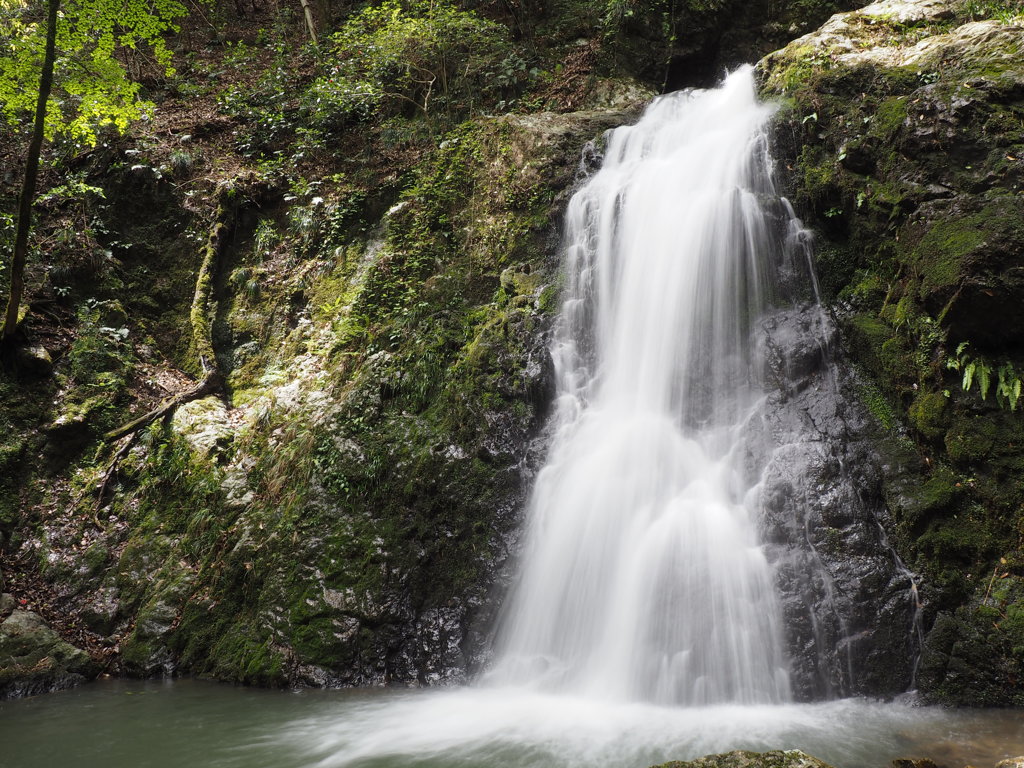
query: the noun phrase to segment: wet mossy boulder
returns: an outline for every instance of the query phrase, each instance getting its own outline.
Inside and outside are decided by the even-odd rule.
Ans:
[[[950,703],[970,706],[1015,707],[1024,706],[1024,695],[1017,684],[1024,672],[1024,582],[1006,559],[998,563],[987,579],[978,584],[970,602],[954,611],[941,613],[927,638],[919,672],[919,682],[937,698]]]
[[[1024,423],[1016,394],[1024,365],[1024,228],[1024,15],[1018,3],[969,4],[942,0],[884,0],[832,18],[822,27],[763,59],[758,66],[765,94],[780,101],[775,140],[789,194],[817,238],[817,265],[825,295],[839,319],[844,349],[868,379],[861,395],[889,440],[906,441],[906,457],[890,464],[884,482],[894,525],[890,533],[907,564],[921,576],[921,618],[928,637],[919,688],[931,700],[979,704],[1015,702],[1016,661],[1011,634],[975,617],[987,612],[984,587],[1000,560],[1016,563],[1024,520],[1019,478],[1024,462]],[[1020,597],[1011,592],[1000,609],[1009,616]]]
[[[16,608],[17,603],[11,595],[0,595],[0,699],[40,694],[72,687],[96,676],[102,667],[89,654],[65,641],[36,613]]]

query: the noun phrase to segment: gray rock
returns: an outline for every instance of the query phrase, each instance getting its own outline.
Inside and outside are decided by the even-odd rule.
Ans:
[[[99,666],[85,651],[75,647],[60,638],[37,613],[15,609],[0,625],[0,700],[54,691],[72,687],[93,677],[99,672]]]
[[[829,765],[799,750],[778,750],[761,753],[746,751],[736,751],[702,757],[691,761],[673,761],[653,768],[830,768]]]
[[[794,691],[802,699],[851,694],[897,694],[911,683],[913,658],[917,655],[915,578],[902,563],[883,532],[889,516],[882,492],[882,458],[877,449],[875,427],[854,395],[855,382],[838,363],[832,344],[836,332],[829,316],[813,305],[781,310],[764,321],[762,329],[769,379],[776,382],[779,390],[771,396],[763,422],[750,426],[751,465],[765,467],[761,479],[764,541],[777,574],[789,644]]]
[[[47,349],[40,344],[18,348],[16,352],[16,366],[21,374],[37,378],[45,378],[52,374],[53,368],[53,361]]]

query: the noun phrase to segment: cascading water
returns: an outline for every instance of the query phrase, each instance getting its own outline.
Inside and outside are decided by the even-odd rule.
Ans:
[[[773,110],[756,100],[750,67],[730,75],[720,89],[677,93],[656,99],[637,124],[610,133],[602,167],[572,199],[566,218],[566,293],[553,348],[557,381],[557,432],[548,462],[536,483],[519,585],[512,595],[500,636],[494,679],[607,697],[689,705],[782,702],[791,698],[779,607],[770,566],[758,542],[758,467],[748,442],[748,422],[758,418],[766,398],[755,321],[766,311],[784,262],[778,200],[772,188],[765,125]]]

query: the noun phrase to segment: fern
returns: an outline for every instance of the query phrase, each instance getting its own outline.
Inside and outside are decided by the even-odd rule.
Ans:
[[[970,391],[976,382],[983,401],[993,388],[993,373],[995,373],[995,397],[1000,407],[1007,407],[1012,411],[1016,411],[1024,384],[1022,373],[1018,372],[1012,363],[1006,362],[996,368],[985,359],[972,356],[969,352],[969,342],[963,341],[957,347],[954,356],[949,358],[946,363],[947,369],[956,371],[961,374],[961,386],[964,391]]]

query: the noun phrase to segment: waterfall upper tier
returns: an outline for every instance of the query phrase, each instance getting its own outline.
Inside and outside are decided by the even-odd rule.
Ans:
[[[764,400],[763,363],[753,324],[770,305],[783,246],[764,128],[773,110],[756,100],[750,68],[732,74],[720,89],[674,93],[654,101],[637,124],[609,134],[603,166],[574,197],[568,208],[565,238],[566,294],[553,348],[558,388],[557,437],[535,488],[521,580],[508,610],[496,676],[611,697],[686,704],[780,702],[790,697],[780,609],[771,569],[758,540],[758,468],[749,466],[745,424],[758,418]]]

